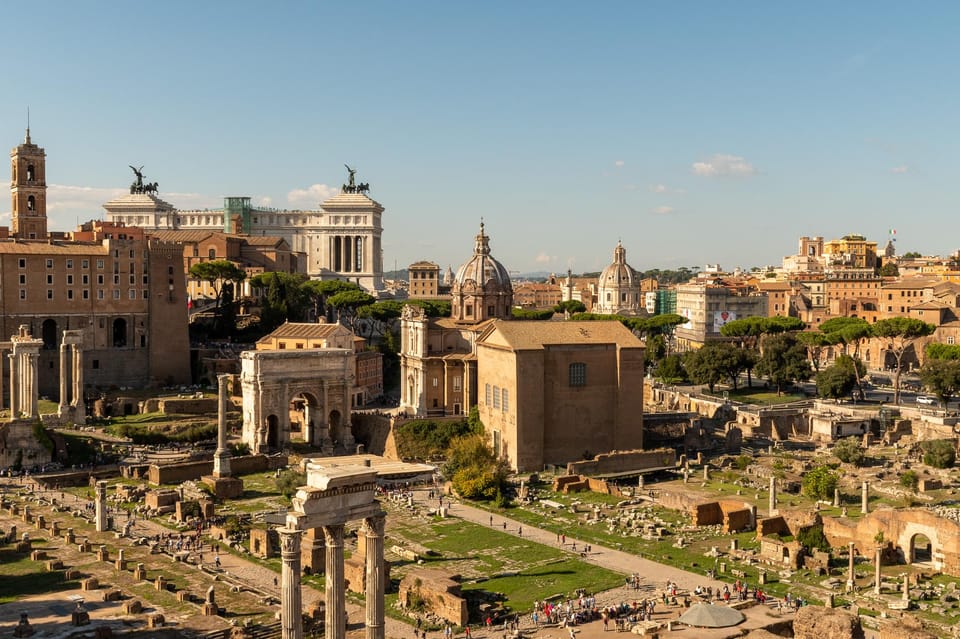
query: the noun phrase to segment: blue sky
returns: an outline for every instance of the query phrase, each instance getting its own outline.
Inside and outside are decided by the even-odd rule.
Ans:
[[[775,264],[797,249],[798,236],[862,233],[884,245],[890,228],[897,228],[898,249],[943,255],[957,250],[958,138],[959,4],[886,2],[730,3],[684,2],[379,2],[345,3],[165,2],[18,2],[4,8],[0,139],[10,148],[21,142],[29,105],[34,141],[47,149],[51,229],[65,230],[102,214],[101,204],[131,183],[129,164],[143,165],[147,180],[160,182],[160,196],[180,208],[220,206],[224,195],[250,195],[256,202],[282,208],[313,208],[345,180],[348,162],[384,206],[384,250],[387,269],[424,259],[455,267],[470,254],[481,216],[485,220],[494,255],[512,271],[596,271],[611,261],[614,245],[622,239],[629,263],[639,270],[718,263],[727,267]],[[9,199],[2,199],[0,223],[9,224]]]

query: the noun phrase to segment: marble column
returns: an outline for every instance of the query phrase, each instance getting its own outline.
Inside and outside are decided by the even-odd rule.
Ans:
[[[848,546],[849,558],[849,564],[848,585],[851,591],[855,588],[855,544],[851,541]]]
[[[225,478],[231,475],[230,459],[231,455],[227,447],[226,418],[227,406],[227,385],[230,375],[218,375],[218,442],[217,449],[214,455],[214,461],[213,476],[217,478]]]
[[[288,528],[277,529],[280,539],[282,566],[281,575],[281,639],[303,639],[302,612],[300,543],[302,531]]]
[[[385,515],[380,515],[364,519],[364,530],[366,537],[366,554],[365,558],[366,576],[366,639],[385,639],[384,628],[384,603],[385,575],[383,555]]]
[[[100,532],[108,531],[107,524],[107,515],[106,510],[107,506],[106,502],[107,484],[105,481],[98,481],[96,484],[95,493],[96,497],[95,504],[96,530]]]
[[[29,415],[31,419],[35,419],[39,417],[39,406],[38,402],[39,396],[39,346],[36,351],[29,353],[30,365],[30,390],[29,407],[30,405]]]
[[[867,514],[869,511],[869,487],[868,482],[864,481],[862,484],[862,504],[861,509],[863,514]]]
[[[14,351],[8,355],[9,360],[10,380],[10,421],[16,420],[19,412],[18,381],[17,377],[18,373],[17,366],[17,353]]]
[[[69,403],[68,390],[68,380],[69,375],[68,366],[69,366],[68,355],[69,345],[63,342],[60,347],[59,370],[59,412],[62,416],[66,411]]]
[[[325,639],[345,639],[346,634],[345,613],[344,551],[344,524],[323,526],[325,536],[326,550],[325,607]]]
[[[839,507],[840,505],[840,492],[839,488],[835,488],[834,493],[833,502],[833,506],[835,507]]]
[[[903,601],[909,602],[910,598],[910,594],[909,573],[904,573],[903,589],[902,596]]]
[[[776,510],[777,506],[776,483],[776,478],[771,475],[769,483],[769,510],[771,514]]]
[[[879,595],[881,591],[881,570],[882,550],[881,546],[876,549],[875,564],[875,583],[874,590],[875,594]]]
[[[72,344],[73,358],[72,374],[73,382],[72,404],[75,406],[74,417],[76,423],[85,423],[85,411],[86,407],[83,383],[83,369],[82,344]]]

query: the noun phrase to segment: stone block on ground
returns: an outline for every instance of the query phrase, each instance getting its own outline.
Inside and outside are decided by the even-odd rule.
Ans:
[[[138,600],[130,600],[123,603],[123,609],[125,614],[138,614],[142,612],[142,603]]]
[[[156,613],[148,616],[147,620],[148,628],[154,629],[155,628],[162,628],[165,624],[165,619],[162,614]]]
[[[81,590],[86,591],[97,590],[99,587],[99,580],[95,577],[88,577],[81,582]]]
[[[118,601],[122,599],[122,591],[118,589],[108,589],[103,591],[102,597],[103,601]]]

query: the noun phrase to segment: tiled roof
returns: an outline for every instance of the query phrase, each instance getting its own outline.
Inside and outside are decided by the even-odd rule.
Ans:
[[[176,243],[193,243],[200,242],[212,236],[225,236],[221,232],[206,230],[156,230],[146,232],[147,236],[159,239],[162,241]]]
[[[0,241],[0,254],[25,255],[104,255],[109,253],[109,249],[100,243],[49,243],[41,241],[10,241]]]
[[[643,347],[642,342],[628,329],[618,321],[508,321],[496,320],[492,331],[500,334],[504,340],[515,350],[525,350],[540,349],[547,345],[556,344],[616,344],[622,347]]]
[[[315,339],[328,337],[342,331],[349,331],[340,324],[332,323],[294,323],[286,322],[271,333],[258,341],[265,342],[275,338],[284,339]]]

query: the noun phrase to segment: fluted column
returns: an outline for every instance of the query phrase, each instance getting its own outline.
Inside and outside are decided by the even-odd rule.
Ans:
[[[776,478],[773,476],[770,477],[769,496],[769,511],[772,516],[777,507],[776,482]]]
[[[365,559],[366,577],[366,639],[384,639],[384,596],[385,576],[383,554],[385,516],[381,515],[364,519],[364,530],[366,537],[366,555]]]
[[[73,381],[72,403],[78,408],[74,415],[79,422],[85,420],[85,401],[84,386],[83,353],[81,344],[75,344],[72,346],[73,356],[73,365],[72,369]]]
[[[326,545],[325,612],[325,639],[345,639],[345,597],[343,541],[344,537],[344,524],[323,526]]]
[[[279,528],[278,532],[280,539],[282,566],[281,575],[281,639],[303,639],[302,616],[301,571],[300,544],[302,531],[288,528]]]
[[[30,367],[30,390],[29,407],[30,405],[29,416],[32,419],[36,419],[39,415],[38,405],[39,387],[39,350],[29,353]]]
[[[62,343],[60,347],[59,372],[59,411],[62,416],[65,412],[69,403],[68,390],[68,379],[69,375],[68,364],[68,351],[69,347],[66,343]]]
[[[876,550],[875,565],[875,582],[874,591],[878,596],[881,592],[881,573],[882,551],[882,547],[878,547]]]
[[[14,351],[8,355],[9,361],[10,381],[10,421],[16,420],[18,416],[19,406],[17,371],[17,353]]]
[[[869,510],[869,487],[868,482],[864,481],[862,484],[862,503],[861,508],[863,514],[868,514]]]
[[[855,544],[851,541],[848,546],[849,558],[849,566],[848,585],[852,593],[855,587]]]

